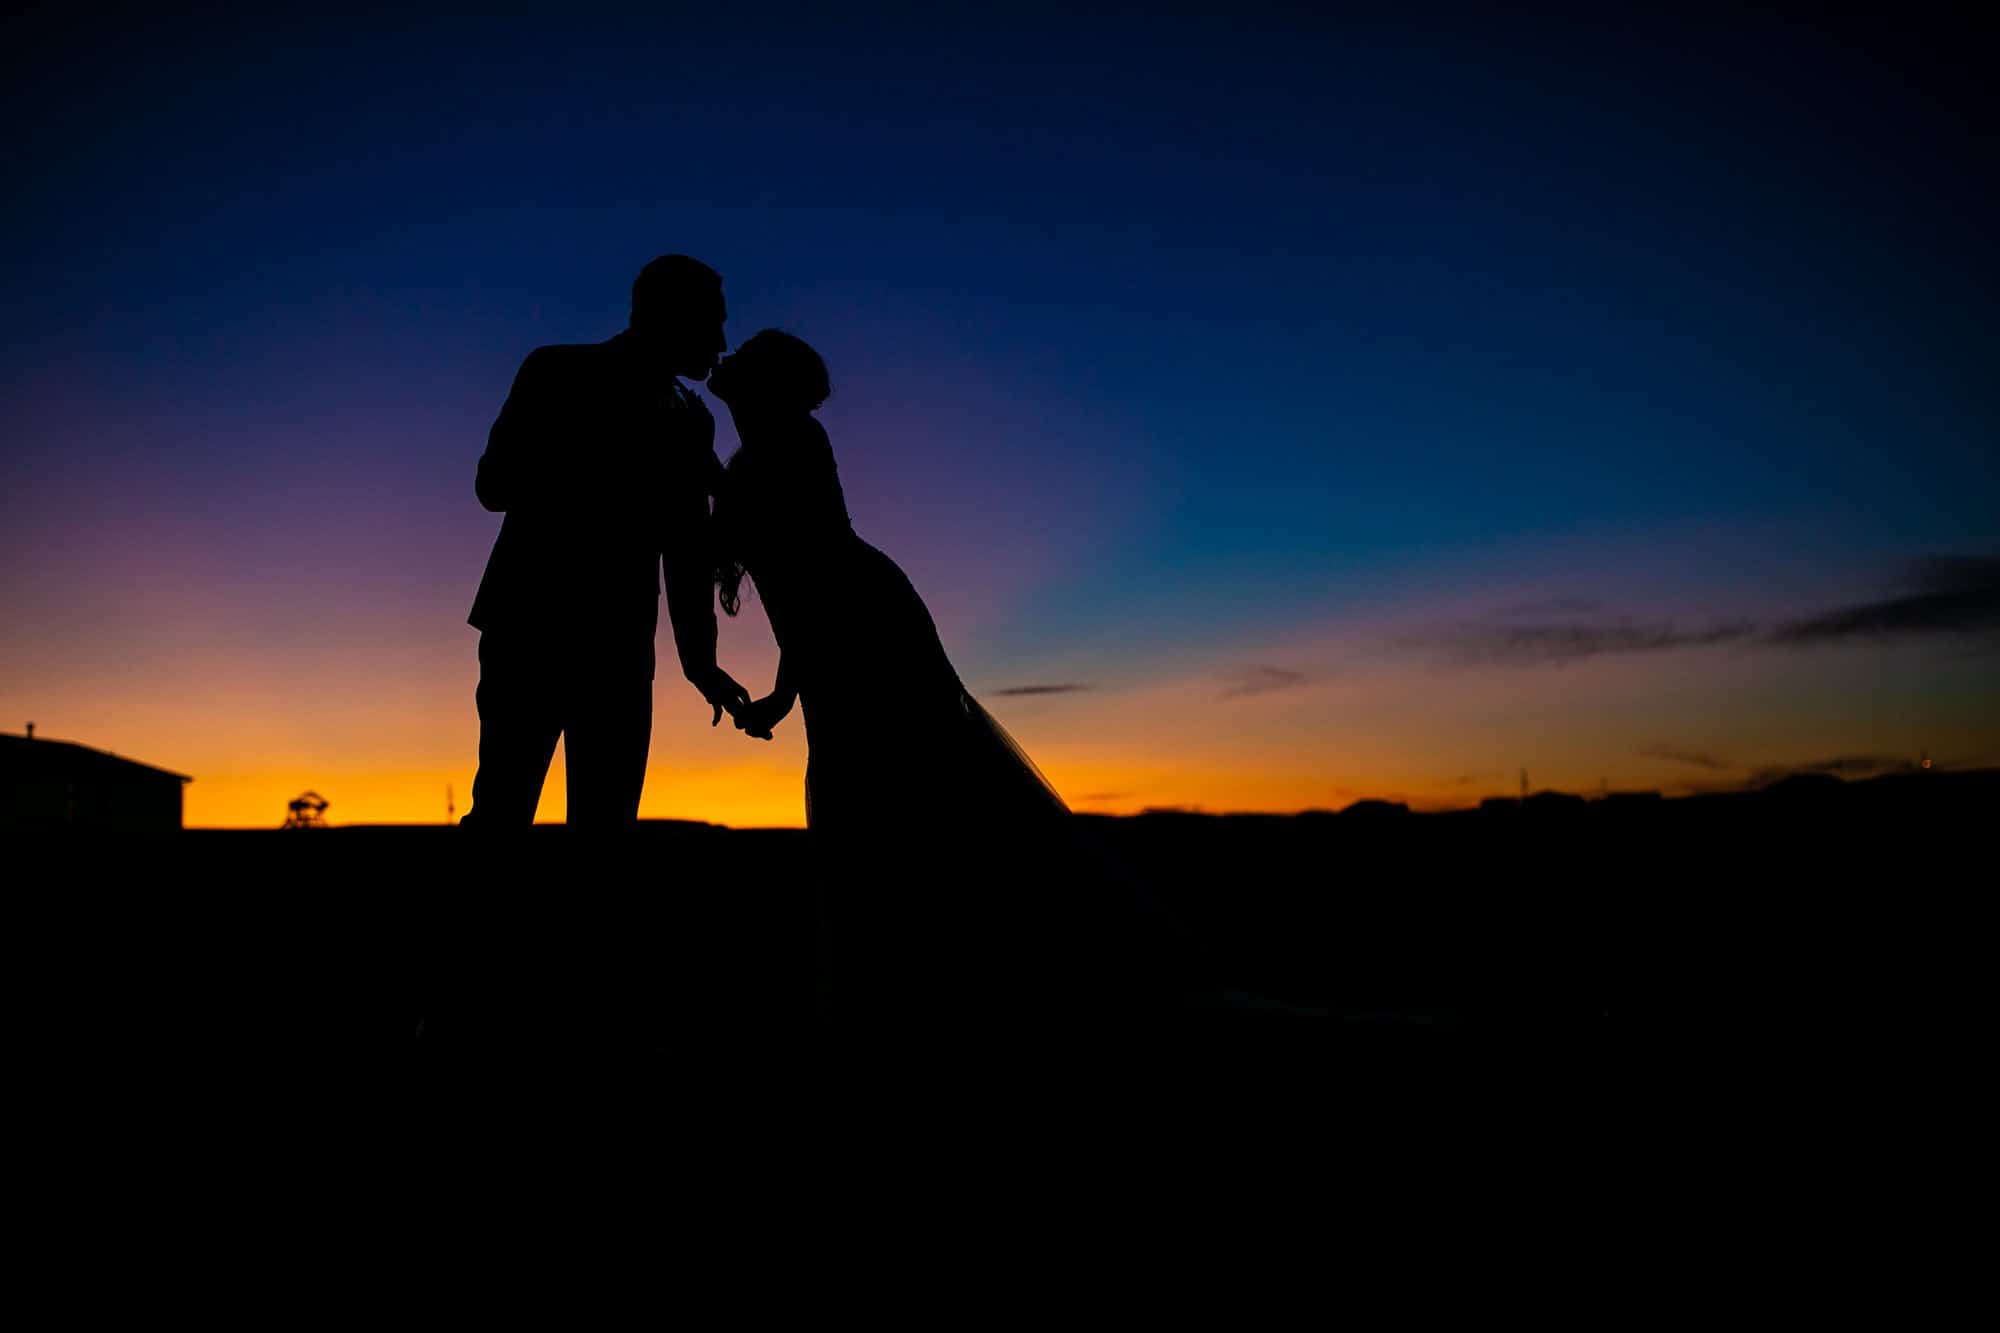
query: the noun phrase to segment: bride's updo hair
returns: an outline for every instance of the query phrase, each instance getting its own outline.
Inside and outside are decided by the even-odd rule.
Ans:
[[[797,413],[824,446],[824,430],[809,417],[831,394],[831,383],[823,360],[804,340],[780,330],[767,329],[752,336],[712,371],[706,384],[711,394],[737,412],[759,418]],[[714,576],[722,609],[730,616],[738,614],[744,569],[736,544],[734,504],[719,494],[712,531],[714,545]],[[745,456],[741,450],[730,461],[727,472],[734,475]]]
[[[719,364],[709,377],[708,386],[713,394],[733,408],[772,409],[814,412],[833,391],[823,359],[803,340],[780,330],[768,329],[755,334]]]

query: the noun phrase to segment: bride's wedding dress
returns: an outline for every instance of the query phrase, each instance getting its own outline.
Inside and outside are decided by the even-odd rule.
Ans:
[[[784,658],[780,674],[798,694],[808,731],[807,820],[821,875],[831,968],[830,1005],[835,1020],[901,1027],[988,1021],[1003,1024],[1141,1019],[1171,1013],[1198,968],[1188,937],[1144,889],[1096,845],[1021,748],[965,688],[946,654],[929,611],[901,568],[852,529],[828,439],[817,421],[804,414],[743,443],[718,488],[715,529],[753,580]]]

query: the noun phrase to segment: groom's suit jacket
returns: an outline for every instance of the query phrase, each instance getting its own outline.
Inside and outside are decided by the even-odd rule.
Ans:
[[[502,633],[515,644],[564,656],[651,661],[663,565],[669,614],[682,667],[691,678],[714,665],[716,636],[708,499],[720,469],[713,450],[713,420],[698,398],[648,361],[628,333],[603,343],[538,347],[522,364],[479,462],[475,492],[485,509],[506,514],[468,619],[481,632]]]

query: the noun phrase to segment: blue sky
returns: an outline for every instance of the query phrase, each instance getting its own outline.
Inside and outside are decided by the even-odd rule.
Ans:
[[[618,16],[575,5],[543,17],[31,18],[9,63],[5,299],[15,317],[0,349],[1,607],[46,631],[10,645],[7,703],[34,710],[79,663],[141,649],[176,662],[273,654],[271,671],[391,639],[380,688],[452,655],[493,524],[470,500],[470,469],[516,364],[537,343],[601,339],[620,328],[631,274],[657,252],[689,251],[725,273],[736,339],[777,324],[819,345],[837,384],[826,413],[858,525],[917,577],[969,681],[1141,683],[1168,665],[1249,660],[1262,644],[1574,588],[1627,617],[1794,617],[1891,593],[1911,559],[1995,553],[1993,174],[1986,93],[1962,36],[1920,22],[1707,24],[1587,12],[1510,21],[1404,9],[1331,18],[1245,5],[1217,14],[697,11]],[[115,721],[62,693],[80,731]]]

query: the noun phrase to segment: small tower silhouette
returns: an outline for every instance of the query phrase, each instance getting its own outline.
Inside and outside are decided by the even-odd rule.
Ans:
[[[281,828],[294,829],[325,828],[324,813],[331,803],[315,792],[309,790],[287,803],[288,814]]]

